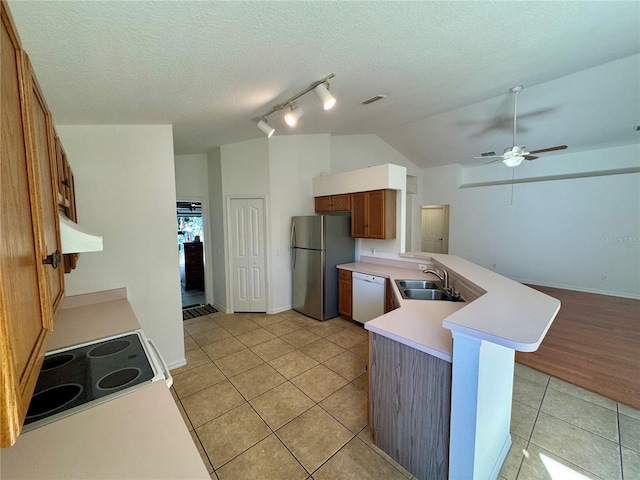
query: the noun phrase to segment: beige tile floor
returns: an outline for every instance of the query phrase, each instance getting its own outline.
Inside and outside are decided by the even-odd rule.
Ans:
[[[367,354],[366,331],[359,324],[340,318],[319,322],[292,311],[276,315],[254,314],[225,315],[220,313],[184,322],[187,365],[174,370],[174,398],[212,479],[237,480],[411,479],[415,477],[374,446],[366,422],[367,386],[366,368]],[[520,365],[516,365],[512,419],[513,446],[499,476],[500,480],[640,479],[640,412]]]

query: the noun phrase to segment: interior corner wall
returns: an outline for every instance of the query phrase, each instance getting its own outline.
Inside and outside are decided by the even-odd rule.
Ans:
[[[635,298],[640,298],[640,173],[633,173],[564,179],[515,184],[513,188],[513,206],[511,206],[511,185],[502,185],[457,189],[459,166],[451,166],[424,169],[421,175],[421,204],[450,204],[450,252],[513,279],[527,283]],[[585,156],[597,156],[607,163],[607,156],[613,154],[613,148],[583,152]],[[563,160],[559,154],[555,161]]]
[[[413,163],[377,135],[371,134],[359,135],[331,136],[331,165],[330,173],[335,174],[389,163],[406,167],[407,175],[419,176],[421,170]],[[407,228],[416,229],[420,224],[420,206],[415,201],[411,201],[411,208],[407,211],[407,197],[406,188],[396,198],[397,208],[396,216],[397,230],[396,240],[388,240],[356,239],[356,259],[361,255],[388,256],[396,256],[399,252],[415,250],[419,250],[419,244],[415,243],[415,235],[413,230],[407,232]]]
[[[329,170],[330,162],[331,137],[326,134],[319,135],[274,136],[269,140],[270,188],[270,287],[271,292],[269,314],[291,309],[292,290],[290,238],[291,216],[315,215],[315,207],[312,192],[312,179]]]
[[[212,263],[211,261],[213,299],[212,303],[220,312],[227,312],[227,277],[225,269],[225,245],[226,241],[224,227],[224,201],[222,185],[222,172],[220,148],[216,148],[207,154],[208,167],[207,171],[208,175],[208,186],[210,209],[209,222],[211,226],[211,245]]]
[[[331,136],[331,168],[330,173],[333,174],[375,166],[389,163],[406,167],[408,175],[418,175],[420,171],[418,167],[377,135],[373,134],[366,134],[362,135]]]
[[[193,155],[187,155],[175,156],[175,165],[176,201],[196,201],[201,202],[204,228],[202,239],[204,243],[204,273],[206,302],[210,305],[213,301],[212,274],[212,251],[210,213],[210,205],[208,175],[208,158],[206,154],[197,154]]]
[[[103,252],[83,253],[79,259],[77,269],[65,276],[66,296],[126,287],[129,301],[145,333],[156,342],[169,367],[185,363],[175,218],[175,201],[176,195],[172,127],[168,125],[126,125],[70,126],[56,126],[74,172],[79,225],[103,236],[104,248]]]

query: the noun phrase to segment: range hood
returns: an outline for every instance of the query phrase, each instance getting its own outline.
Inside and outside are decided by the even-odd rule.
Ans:
[[[71,220],[63,215],[59,215],[60,230],[62,249],[63,254],[103,251],[103,238],[87,231]]]

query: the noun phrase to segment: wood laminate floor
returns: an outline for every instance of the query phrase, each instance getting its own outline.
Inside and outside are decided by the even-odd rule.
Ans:
[[[640,409],[640,300],[631,299],[538,286],[530,287],[561,300],[561,308],[548,333],[537,351],[530,353],[517,352],[515,361],[637,409]]]

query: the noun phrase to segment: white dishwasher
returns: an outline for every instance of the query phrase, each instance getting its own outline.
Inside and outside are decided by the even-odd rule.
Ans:
[[[384,314],[385,300],[385,287],[386,279],[383,277],[378,277],[371,275],[353,272],[352,277],[352,316],[353,320],[364,323]]]

